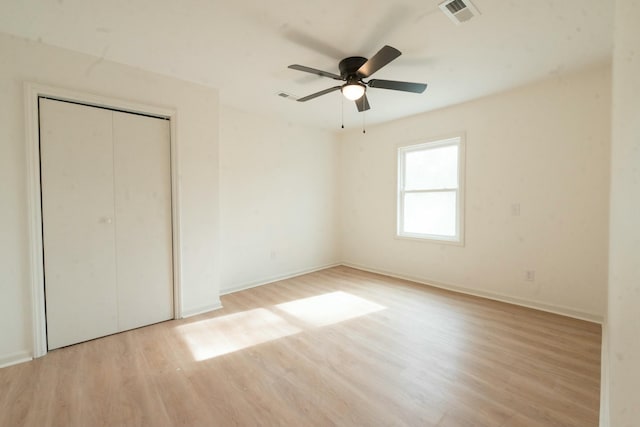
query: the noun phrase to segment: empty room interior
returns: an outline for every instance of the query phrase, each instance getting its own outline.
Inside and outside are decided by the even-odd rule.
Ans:
[[[638,427],[640,421],[640,0],[438,0],[274,1],[2,0],[0,7],[0,255],[0,426],[215,426]]]

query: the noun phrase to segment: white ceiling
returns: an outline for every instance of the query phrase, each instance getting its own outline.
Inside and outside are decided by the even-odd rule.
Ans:
[[[300,97],[335,85],[336,81],[288,69],[288,65],[296,63],[336,73],[339,60],[347,56],[370,57],[385,44],[395,47],[404,54],[376,74],[375,78],[424,82],[430,85],[422,95],[369,88],[368,95],[372,109],[366,113],[366,123],[377,123],[454,104],[554,75],[561,75],[590,64],[609,60],[612,47],[613,0],[472,0],[482,15],[462,25],[455,26],[438,8],[439,0],[342,0],[272,0],[268,1],[234,0],[1,0],[0,31],[210,86],[219,89],[222,103],[262,115],[275,115],[293,123],[329,129],[339,129],[342,98],[338,91],[305,103],[284,99],[275,95],[282,90]],[[361,127],[362,117],[353,104],[345,101],[344,118],[346,127]]]

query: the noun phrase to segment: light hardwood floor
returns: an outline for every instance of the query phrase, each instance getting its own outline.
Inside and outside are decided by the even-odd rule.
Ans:
[[[493,301],[462,295],[343,267],[337,267],[222,297],[224,310],[187,319],[163,323],[56,350],[35,361],[0,369],[0,426],[272,426],[372,426],[505,427],[598,426],[601,330],[599,325]]]

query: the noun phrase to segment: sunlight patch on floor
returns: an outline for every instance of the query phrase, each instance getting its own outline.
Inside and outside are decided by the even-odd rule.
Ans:
[[[198,321],[178,326],[175,329],[185,342],[196,361],[202,361],[303,332],[304,328],[326,326],[386,309],[386,307],[345,292],[338,291],[275,305],[268,308],[259,308]]]
[[[293,301],[276,305],[275,307],[305,322],[314,326],[324,326],[336,323],[386,309],[386,307],[370,301],[342,291],[334,292]]]
[[[242,312],[200,321],[184,325],[178,326],[177,330],[187,344],[196,361],[200,361],[226,354],[263,343],[298,333],[301,329],[292,325],[283,318],[264,308],[259,308]]]

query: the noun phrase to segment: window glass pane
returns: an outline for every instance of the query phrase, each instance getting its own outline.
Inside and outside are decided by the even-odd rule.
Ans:
[[[447,191],[445,192],[409,193],[404,195],[404,228],[403,232],[408,233],[426,234],[444,236],[455,237],[456,233],[456,191]]]
[[[410,151],[405,153],[405,175],[404,190],[429,189],[458,188],[458,145],[448,145],[450,146],[439,147],[416,151]]]

